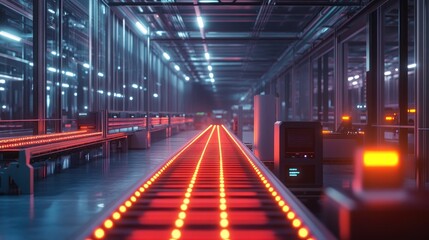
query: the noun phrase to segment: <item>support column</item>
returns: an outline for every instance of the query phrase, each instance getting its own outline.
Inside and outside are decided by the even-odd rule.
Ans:
[[[416,58],[417,62],[416,73],[417,104],[416,109],[416,124],[415,133],[416,139],[415,141],[417,166],[416,171],[416,184],[419,189],[423,190],[427,181],[429,156],[429,151],[428,147],[429,143],[429,2],[425,0],[417,0],[416,10],[417,8],[416,19],[416,41],[417,45]]]
[[[46,64],[45,60],[46,46],[45,32],[46,32],[45,18],[46,12],[46,0],[33,0],[33,32],[34,36],[33,41],[34,66],[33,70],[34,78],[33,82],[34,86],[33,103],[34,114],[34,118],[39,120],[33,129],[33,133],[37,135],[46,133],[46,125],[45,121],[46,115]]]
[[[408,125],[408,112],[407,114],[408,106],[408,23],[408,0],[400,0],[399,5],[399,118],[400,116],[399,123],[401,127],[399,130],[399,151],[401,162],[402,168],[404,169],[406,164],[405,164],[408,160],[408,129],[403,127]]]
[[[377,141],[377,130],[375,126],[377,123],[377,78],[378,74],[377,70],[378,66],[378,50],[377,45],[378,41],[378,15],[377,10],[369,14],[368,25],[367,58],[367,69],[368,69],[366,78],[367,88],[367,99],[366,103],[367,109],[367,123],[365,135],[365,145],[375,145]]]

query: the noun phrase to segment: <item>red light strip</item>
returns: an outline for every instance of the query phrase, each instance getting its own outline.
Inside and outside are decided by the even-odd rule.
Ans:
[[[293,227],[297,229],[298,238],[310,240],[315,238],[310,236],[310,232],[308,228],[302,222],[301,218],[297,216],[297,214],[293,211],[290,208],[286,203],[284,199],[280,196],[272,185],[266,177],[253,162],[240,146],[235,139],[222,124],[224,131],[228,134],[230,138],[236,145],[240,150],[249,163],[253,168],[255,172],[258,176],[260,180],[265,186],[268,192],[271,194],[281,210],[285,214],[287,219],[291,222]]]
[[[183,199],[183,203],[180,207],[181,211],[179,212],[178,217],[175,222],[175,226],[176,228],[172,230],[171,235],[171,240],[176,240],[181,238],[181,233],[180,229],[183,227],[185,218],[186,218],[186,211],[188,208],[189,203],[190,205],[190,199],[195,182],[196,182],[200,166],[206,150],[215,129],[215,127],[213,127],[209,137],[200,156],[199,160],[196,167],[195,168],[194,173],[190,182],[188,186],[187,190],[185,194],[185,198]]]
[[[67,136],[53,138],[36,140],[30,141],[21,142],[13,143],[2,145],[1,144],[0,149],[3,149],[20,147],[31,145],[41,144],[54,142],[59,141],[69,140],[78,138],[89,137],[99,135],[101,135],[101,132],[96,132],[94,133],[82,134]]]
[[[79,134],[87,132],[86,130],[84,131],[74,131],[70,132],[56,133],[40,135],[30,136],[15,138],[11,138],[0,140],[0,144],[10,143],[17,142],[32,140],[47,138],[62,136],[70,135]]]
[[[106,236],[106,231],[114,227],[114,223],[120,220],[123,213],[127,212],[127,208],[131,207],[133,203],[137,201],[142,195],[169,166],[187,149],[213,126],[211,125],[198,135],[190,142],[179,152],[173,157],[165,164],[156,171],[156,173],[152,175],[150,179],[143,184],[128,198],[117,208],[112,212],[112,214],[103,221],[102,224],[95,229],[92,234],[95,239],[102,239]]]
[[[217,126],[218,141],[219,149],[219,155],[220,171],[219,182],[220,180],[219,187],[219,198],[220,206],[219,204],[220,214],[220,228],[221,226],[220,237],[224,240],[226,240],[230,238],[230,233],[228,229],[229,222],[228,220],[227,205],[225,189],[224,173],[223,166],[223,160],[221,142],[219,128],[219,126]]]

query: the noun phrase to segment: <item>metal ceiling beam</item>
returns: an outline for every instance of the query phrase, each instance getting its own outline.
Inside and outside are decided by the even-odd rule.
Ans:
[[[169,3],[163,2],[115,2],[109,1],[109,6],[113,7],[124,6],[148,6],[152,7],[161,6],[210,6],[214,7],[215,6],[261,6],[263,2],[235,2],[203,3],[200,2],[196,4],[192,2],[167,2]],[[335,1],[333,2],[329,0],[325,1],[306,1],[288,1],[276,2],[274,6],[362,6],[362,1],[355,1],[341,2]]]
[[[231,62],[250,63],[268,63],[275,62],[278,60],[276,59],[260,59],[248,60],[244,60],[236,59],[238,60],[230,59],[211,59],[210,61],[212,64],[213,66],[213,63],[224,63],[226,64]],[[203,59],[199,60],[187,60],[181,61],[183,60],[171,61],[170,59],[170,62],[175,63],[192,62],[193,63],[207,63],[207,60]],[[215,65],[218,66],[220,65]]]
[[[275,37],[243,38],[226,38],[228,37],[220,38],[208,38],[204,39],[198,38],[170,38],[158,39],[152,38],[151,41],[159,43],[168,43],[172,41],[179,42],[183,42],[187,43],[191,42],[202,43],[206,43],[211,44],[209,43],[230,42],[239,42],[243,43],[243,41],[259,41],[257,42],[264,41],[270,42],[275,41],[295,41],[300,39],[299,37],[295,36],[291,36],[289,37]]]

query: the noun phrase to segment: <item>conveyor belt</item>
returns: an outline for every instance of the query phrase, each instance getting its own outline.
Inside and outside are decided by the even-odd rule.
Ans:
[[[198,136],[144,182],[102,219],[87,237],[94,239],[262,239],[328,239],[332,236],[311,216],[306,211],[283,186],[278,184],[271,173],[267,172],[266,168],[256,162],[227,130],[222,126],[211,126]]]

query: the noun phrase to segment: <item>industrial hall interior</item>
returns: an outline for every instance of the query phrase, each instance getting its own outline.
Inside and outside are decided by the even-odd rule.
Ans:
[[[425,0],[0,0],[0,240],[93,239],[249,240],[294,239],[316,240],[409,239],[429,239],[429,1]]]

